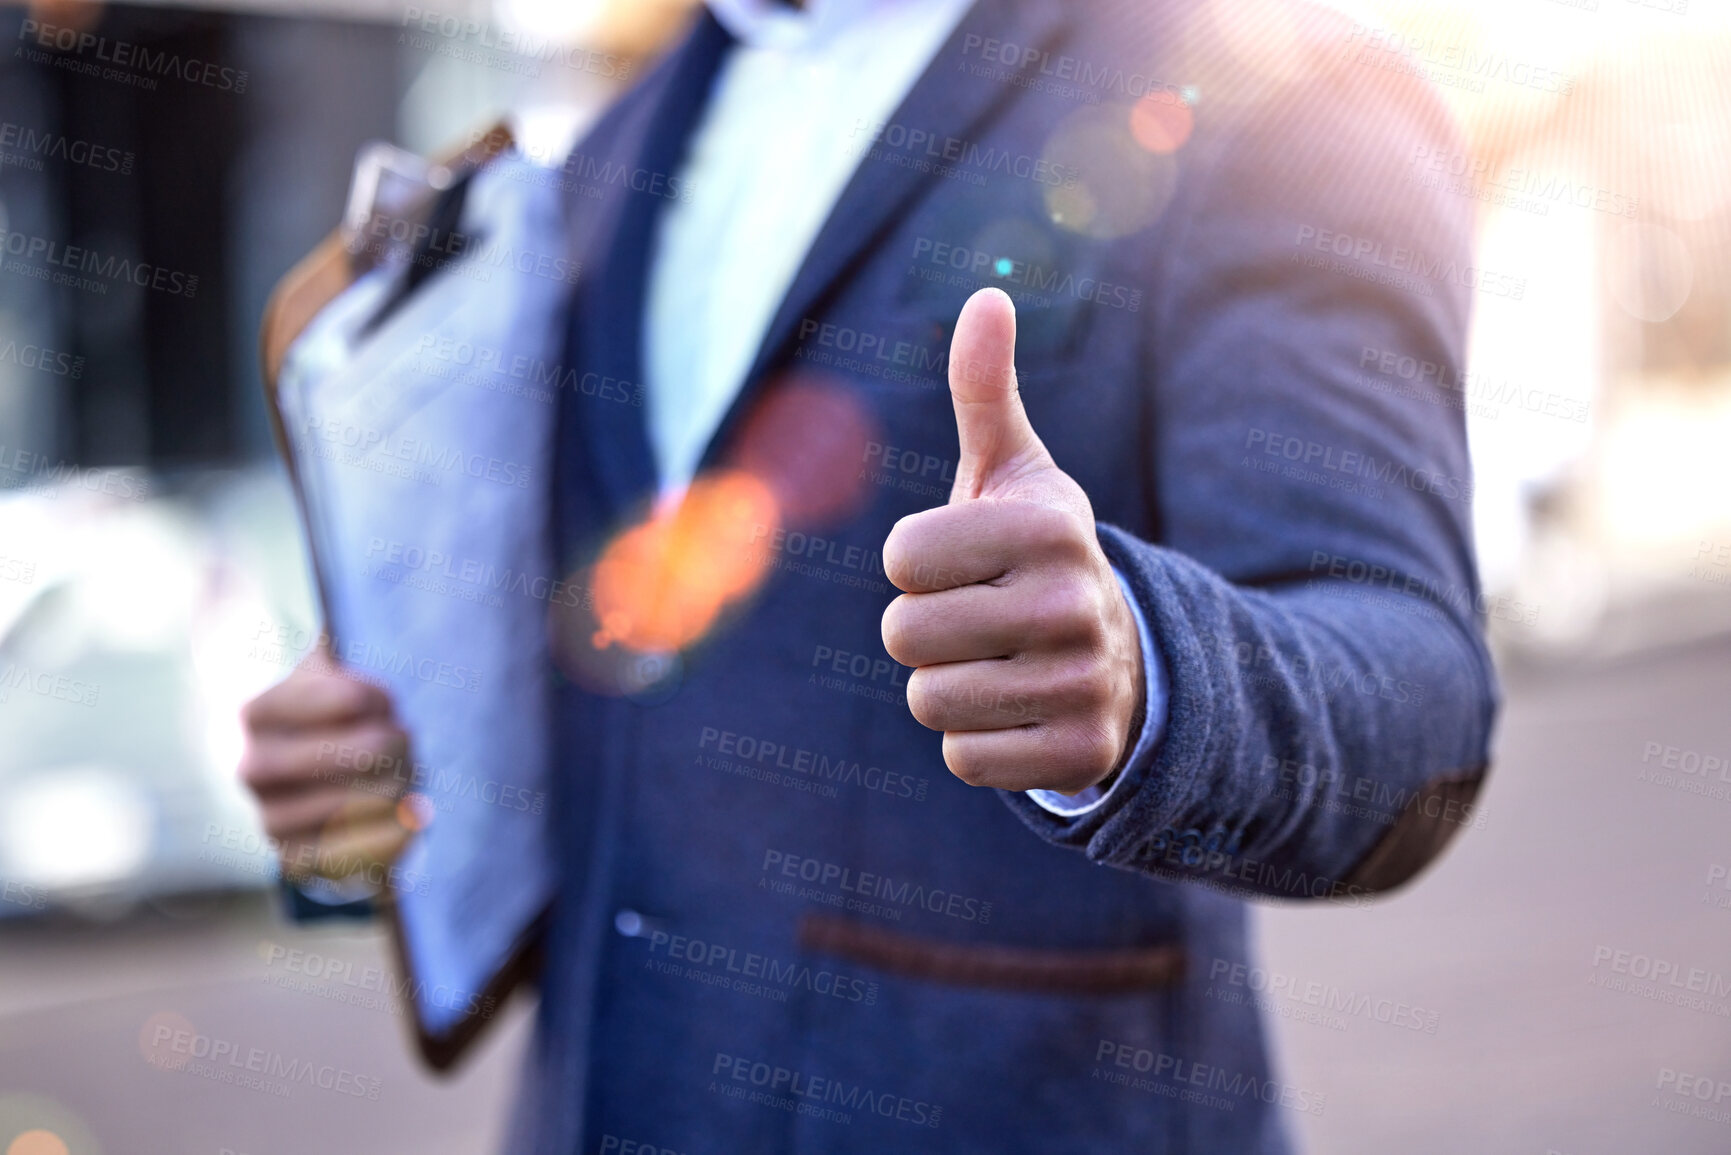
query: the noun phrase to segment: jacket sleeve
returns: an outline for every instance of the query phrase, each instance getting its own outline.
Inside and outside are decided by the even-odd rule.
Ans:
[[[1100,541],[1148,620],[1168,673],[1166,730],[1154,756],[1132,764],[1099,807],[1065,818],[1016,793],[1004,796],[1040,835],[1109,865],[1269,896],[1353,901],[1413,877],[1462,825],[1472,825],[1497,702],[1470,537],[1472,491],[1461,402],[1468,305],[1474,292],[1519,295],[1525,283],[1472,265],[1470,201],[1414,180],[1416,158],[1461,148],[1442,106],[1418,84],[1345,63],[1323,78],[1253,107],[1229,110],[1206,141],[1202,124],[1159,238],[1144,361],[1148,461],[1130,484],[1152,482],[1149,525],[1100,528]]]

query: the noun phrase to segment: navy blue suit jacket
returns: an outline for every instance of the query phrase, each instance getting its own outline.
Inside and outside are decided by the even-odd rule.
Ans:
[[[1415,80],[1353,57],[1350,25],[1281,5],[1237,38],[1193,0],[1130,3],[980,0],[927,70],[842,195],[780,308],[705,466],[731,461],[750,413],[803,377],[845,393],[871,432],[813,468],[859,482],[845,519],[752,542],[764,581],[659,687],[633,696],[563,688],[552,802],[559,885],[546,924],[538,1032],[513,1151],[619,1151],[626,1139],[677,1152],[1277,1152],[1288,1112],[1325,1110],[1330,1086],[1295,1086],[1268,1067],[1257,1009],[1224,976],[1247,959],[1245,898],[1356,903],[1415,874],[1471,816],[1496,704],[1469,535],[1471,485],[1458,390],[1471,294],[1508,290],[1470,267],[1470,203],[1405,181],[1418,150],[1458,147],[1443,107]],[[958,441],[942,361],[962,301],[994,283],[1018,300],[1021,391],[1034,428],[1094,503],[1104,548],[1132,587],[1171,675],[1164,742],[1094,813],[1062,820],[1021,796],[968,787],[946,772],[938,737],[910,717],[878,632],[890,588],[878,552],[896,519],[945,500]],[[626,389],[560,397],[557,549],[564,569],[579,568],[647,502],[655,481],[637,388],[647,244],[678,158],[667,126],[690,124],[693,45],[716,30],[706,16],[695,35],[608,112],[565,169],[594,186],[568,203],[569,250],[582,267],[571,305],[570,364]],[[665,178],[594,182],[607,170]]]

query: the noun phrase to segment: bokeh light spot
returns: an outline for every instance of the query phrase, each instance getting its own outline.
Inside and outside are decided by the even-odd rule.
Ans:
[[[743,422],[729,463],[768,486],[784,524],[803,529],[840,522],[856,510],[866,491],[862,471],[867,444],[873,439],[874,424],[855,392],[839,383],[813,376],[791,376],[771,384]],[[876,359],[880,352],[893,357],[893,350],[873,347],[852,354],[862,359]]]
[[[1151,226],[1168,205],[1176,189],[1177,165],[1171,151],[1152,151],[1132,130],[1132,117],[1123,105],[1103,105],[1081,108],[1061,121],[1046,143],[1042,158],[1067,180],[1047,187],[1045,195],[1048,217],[1054,224],[1095,239],[1118,239]]]
[[[1194,126],[1194,117],[1189,105],[1165,90],[1145,94],[1130,110],[1130,131],[1137,143],[1152,154],[1169,154],[1175,152],[1188,141]]]
[[[0,1155],[103,1155],[104,1148],[81,1117],[59,1101],[39,1093],[24,1091],[0,1092]]]
[[[69,1155],[68,1145],[57,1135],[51,1131],[40,1129],[34,1129],[20,1134],[12,1140],[6,1149],[6,1155]]]

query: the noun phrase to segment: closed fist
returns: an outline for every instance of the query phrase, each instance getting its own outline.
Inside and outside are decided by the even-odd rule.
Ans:
[[[391,864],[406,846],[413,829],[403,821],[399,802],[411,778],[408,737],[397,723],[389,695],[379,687],[349,676],[322,650],[307,657],[288,678],[250,701],[242,711],[247,743],[240,768],[241,778],[258,799],[265,831],[276,844],[285,877],[300,880],[315,876],[333,880],[360,878],[380,886]]]
[[[952,773],[971,785],[1074,793],[1103,781],[1116,770],[1135,736],[1131,728],[1144,694],[1141,651],[1136,621],[1097,540],[1092,506],[1080,486],[1057,466],[1030,425],[1019,395],[1014,366],[1015,312],[1009,297],[997,289],[977,291],[963,307],[952,341],[949,378],[960,440],[960,458],[949,504],[903,518],[892,530],[882,551],[886,574],[904,593],[888,606],[881,622],[885,648],[898,662],[915,668],[906,688],[910,710],[923,725],[943,732],[943,756]]]

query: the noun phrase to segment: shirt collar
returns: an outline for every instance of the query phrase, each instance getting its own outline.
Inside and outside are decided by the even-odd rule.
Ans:
[[[827,36],[839,26],[855,20],[882,4],[882,0],[804,0],[804,8],[798,8],[781,0],[707,0],[708,6],[717,19],[740,44],[755,47],[794,49],[814,39]]]

